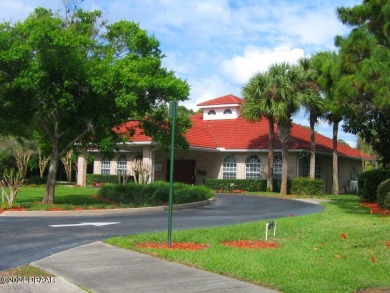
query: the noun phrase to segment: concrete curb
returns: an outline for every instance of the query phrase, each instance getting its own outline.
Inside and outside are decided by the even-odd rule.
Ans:
[[[153,212],[164,211],[168,211],[168,206],[159,206],[155,207],[134,208],[114,209],[108,209],[86,210],[55,211],[6,211],[0,214],[0,217],[53,217],[76,216],[91,216],[106,215],[133,214]],[[190,203],[173,205],[173,210],[178,210],[198,207],[210,204],[216,199],[214,198],[203,201]]]

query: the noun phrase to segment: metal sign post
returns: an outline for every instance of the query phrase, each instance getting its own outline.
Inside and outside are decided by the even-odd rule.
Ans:
[[[170,159],[170,175],[169,194],[169,198],[168,221],[168,247],[172,246],[171,245],[172,239],[172,213],[173,191],[174,169],[174,160],[175,138],[175,130],[177,111],[178,102],[176,101],[171,101],[169,104],[169,115],[171,118],[171,136]]]

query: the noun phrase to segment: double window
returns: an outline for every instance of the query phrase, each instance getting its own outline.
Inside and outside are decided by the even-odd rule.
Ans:
[[[308,157],[305,157],[300,159],[300,166],[301,174],[299,174],[303,177],[308,177],[310,172],[310,162]],[[320,178],[321,174],[321,167],[320,162],[318,158],[316,158],[315,163],[315,178]]]
[[[123,176],[127,174],[127,160],[125,155],[120,155],[117,161],[117,175],[119,175]]]
[[[273,173],[273,179],[280,180],[282,177],[282,156],[280,155],[276,155],[274,156]]]
[[[259,157],[256,155],[250,155],[246,160],[246,179],[260,179],[261,162]]]
[[[109,160],[105,157],[103,157],[101,163],[101,174],[104,175],[109,175],[110,173],[110,166],[111,168],[110,160]]]
[[[227,155],[229,156],[225,157],[223,164],[223,179],[236,179],[236,171],[237,167],[236,165],[236,161],[233,155]]]

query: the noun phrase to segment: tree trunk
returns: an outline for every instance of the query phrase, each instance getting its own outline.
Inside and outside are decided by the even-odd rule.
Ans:
[[[54,204],[55,185],[57,170],[57,169],[59,158],[58,144],[53,142],[53,144],[50,163],[47,180],[46,188],[46,192],[44,197],[42,201],[42,203],[49,204]]]
[[[273,192],[273,178],[274,150],[274,121],[272,117],[268,118],[269,124],[269,142],[268,161],[268,165],[267,184],[267,189],[266,187],[267,192]]]
[[[281,142],[282,148],[282,176],[280,194],[286,195],[287,193],[288,171],[288,142],[290,137],[291,123],[290,121],[279,121],[278,123],[278,127],[279,137]]]
[[[338,130],[339,120],[334,120],[333,125],[333,151],[332,155],[333,159],[332,168],[332,193],[333,195],[337,195],[339,194],[338,165],[338,155],[337,150]]]
[[[310,178],[314,179],[315,177],[315,166],[316,156],[315,151],[316,147],[315,140],[315,121],[311,116],[310,120],[311,138],[310,158]]]
[[[282,143],[282,176],[281,185],[280,194],[285,195],[287,194],[288,174],[288,144],[286,143]]]

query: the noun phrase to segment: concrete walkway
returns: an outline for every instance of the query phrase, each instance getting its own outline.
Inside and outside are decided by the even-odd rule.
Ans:
[[[31,283],[0,285],[0,293],[19,292],[29,292],[34,293],[43,292],[47,293],[56,292],[83,292],[80,287],[94,293],[103,292],[121,293],[126,292],[158,293],[169,292],[181,293],[210,292],[274,293],[279,292],[219,275],[192,268],[176,263],[168,262],[151,256],[105,244],[101,241],[70,249],[32,263],[32,265],[40,268],[56,276],[54,284],[35,284]]]

